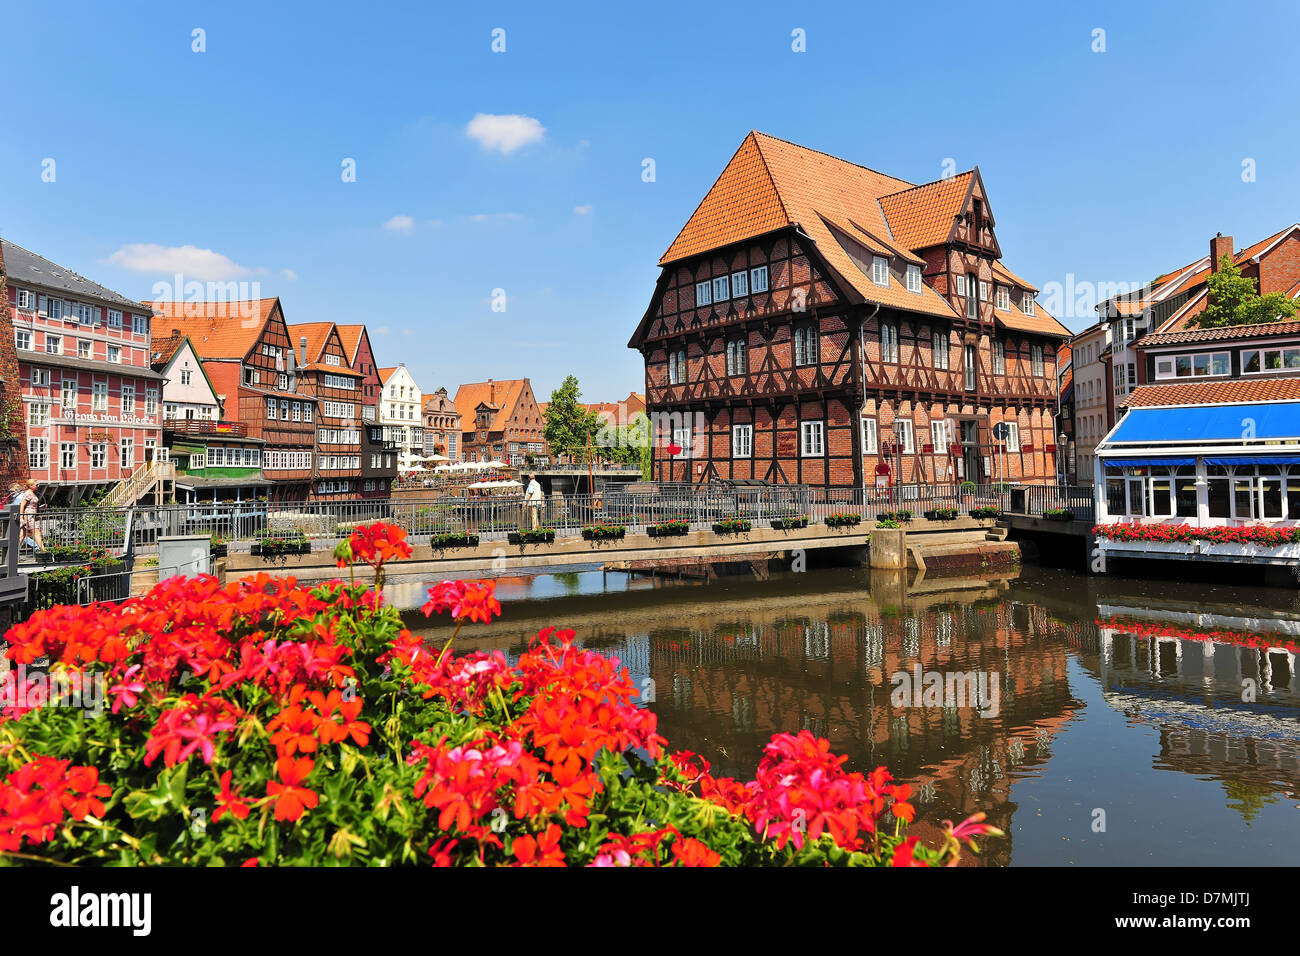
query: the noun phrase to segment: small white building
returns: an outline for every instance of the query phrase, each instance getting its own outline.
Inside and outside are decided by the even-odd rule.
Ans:
[[[379,404],[378,421],[384,431],[384,440],[398,447],[399,471],[405,471],[420,463],[414,460],[416,456],[423,456],[424,432],[422,413],[422,394],[412,375],[403,363],[398,366],[378,369],[382,388]]]
[[[163,424],[165,428],[170,421],[184,420],[220,421],[222,417],[220,399],[205,371],[189,337],[174,332],[170,338],[154,341],[150,358],[152,367],[163,375]]]

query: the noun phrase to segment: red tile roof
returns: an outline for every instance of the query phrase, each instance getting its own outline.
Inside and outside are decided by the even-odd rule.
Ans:
[[[156,337],[168,337],[174,329],[189,336],[201,359],[244,358],[252,351],[271,315],[278,307],[278,298],[232,302],[191,302],[157,301],[149,303],[156,312],[151,321],[152,334]]]
[[[1209,381],[1143,385],[1138,387],[1119,403],[1120,407],[1141,407],[1207,404],[1236,404],[1300,399],[1300,376]]]
[[[348,325],[338,324],[337,328],[349,363],[355,362],[361,338],[366,330],[365,324],[352,324]]]
[[[1149,334],[1142,337],[1138,344],[1142,346],[1176,344],[1232,340],[1300,334],[1300,320],[1244,325],[1189,329]]]
[[[463,417],[467,431],[475,429],[474,418],[477,407],[484,402],[495,409],[488,431],[501,431],[510,417],[527,384],[527,379],[519,379],[465,384],[460,385],[455,396],[453,403]]]
[[[963,211],[974,176],[973,170],[952,177],[918,186],[881,197],[879,201],[883,208],[894,238],[908,249],[917,250],[947,242],[953,230],[955,216]]]
[[[311,365],[317,363],[334,327],[332,322],[311,322],[288,325],[289,337],[295,351],[300,349],[300,340],[306,337],[307,343],[305,354],[299,354],[299,361],[305,365]]]

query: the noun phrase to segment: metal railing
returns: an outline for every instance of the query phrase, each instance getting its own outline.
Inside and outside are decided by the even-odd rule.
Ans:
[[[725,517],[741,517],[757,523],[787,517],[806,517],[815,524],[835,512],[857,513],[868,523],[883,514],[910,511],[916,519],[936,509],[955,509],[961,515],[977,507],[1035,516],[1054,508],[1069,508],[1078,520],[1093,520],[1092,489],[1078,486],[938,485],[897,485],[879,488],[812,488],[801,485],[740,486],[639,483],[633,486],[607,485],[594,495],[553,495],[534,505],[518,497],[500,498],[430,497],[426,499],[362,499],[345,501],[200,503],[124,508],[91,506],[43,511],[37,518],[46,545],[75,544],[123,550],[128,532],[135,549],[149,549],[161,536],[207,534],[240,552],[263,538],[306,538],[332,542],[348,537],[356,526],[382,520],[402,526],[415,541],[443,533],[472,533],[484,540],[504,539],[510,532],[534,526],[554,529],[560,537],[578,535],[583,527],[598,523],[622,524],[631,532],[671,519],[683,519],[698,531]]]

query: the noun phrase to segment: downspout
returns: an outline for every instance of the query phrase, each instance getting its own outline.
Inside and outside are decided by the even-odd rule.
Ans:
[[[859,372],[858,380],[861,388],[860,400],[857,404],[854,417],[856,428],[854,446],[857,450],[856,461],[856,466],[860,474],[860,487],[864,496],[863,501],[865,506],[866,484],[866,475],[863,461],[865,450],[862,445],[862,410],[865,399],[865,326],[868,321],[874,320],[880,311],[881,305],[877,302],[874,310],[870,316],[865,316],[859,326],[859,351],[857,356]]]

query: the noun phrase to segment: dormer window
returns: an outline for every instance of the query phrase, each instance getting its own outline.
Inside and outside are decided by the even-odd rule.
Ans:
[[[1027,315],[1035,315],[1035,305],[1032,293],[1025,292],[1022,301],[1022,311]]]
[[[1000,311],[1009,311],[1010,307],[1009,287],[999,285],[996,287],[995,298],[995,308]]]
[[[906,287],[909,292],[920,294],[922,291],[922,276],[921,267],[910,263],[906,268]]]
[[[873,283],[879,286],[886,287],[889,285],[889,267],[888,260],[884,257],[874,255],[872,263],[872,279]]]

